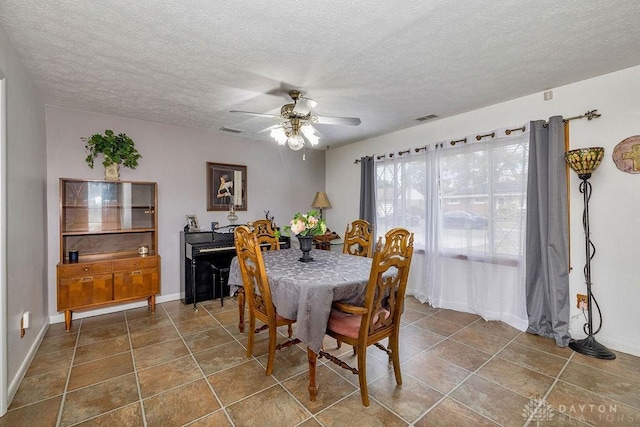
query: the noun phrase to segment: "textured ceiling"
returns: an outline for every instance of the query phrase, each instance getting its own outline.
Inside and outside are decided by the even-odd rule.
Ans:
[[[1,0],[0,22],[47,104],[189,127],[212,129],[227,127],[244,131],[239,136],[272,143],[267,132],[252,133],[276,123],[271,119],[228,113],[232,109],[278,114],[280,106],[288,101],[287,89],[296,88],[319,103],[314,110],[317,115],[360,117],[363,123],[359,127],[315,125],[323,136],[320,147],[336,146],[420,124],[413,119],[430,113],[445,117],[640,64],[640,3],[636,0],[570,0],[504,1],[454,0],[352,1],[255,0],[248,2],[197,0],[75,1]]]

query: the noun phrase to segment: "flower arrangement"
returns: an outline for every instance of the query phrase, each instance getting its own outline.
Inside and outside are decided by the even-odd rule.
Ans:
[[[296,213],[290,223],[290,225],[284,227],[286,231],[291,232],[297,236],[317,236],[325,233],[327,229],[325,220],[319,217],[318,211],[313,210],[305,214]]]

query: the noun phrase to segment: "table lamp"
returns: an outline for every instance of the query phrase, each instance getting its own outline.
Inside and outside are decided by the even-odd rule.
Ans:
[[[325,192],[317,192],[311,206],[314,208],[319,209],[321,219],[323,219],[323,209],[326,208],[331,208],[331,205],[327,195]]]

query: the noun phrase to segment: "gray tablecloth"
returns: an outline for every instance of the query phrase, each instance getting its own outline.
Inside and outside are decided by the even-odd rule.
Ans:
[[[296,336],[317,354],[321,348],[331,307],[333,301],[341,300],[354,304],[363,304],[372,259],[323,250],[311,250],[314,262],[305,263],[298,261],[302,254],[300,250],[294,249],[283,249],[285,250],[262,252],[274,304],[279,314],[286,318],[297,320]],[[243,284],[237,258],[236,256],[231,263],[228,283],[233,293]]]

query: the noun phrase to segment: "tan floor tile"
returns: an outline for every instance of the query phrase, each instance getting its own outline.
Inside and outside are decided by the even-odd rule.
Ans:
[[[374,398],[409,423],[413,423],[423,414],[425,410],[439,401],[444,395],[418,381],[409,376],[403,376],[403,380],[401,385],[397,385],[395,375],[390,371],[387,375],[368,384],[369,396]]]
[[[367,367],[366,372],[367,382],[370,383],[386,375],[393,370],[393,364],[389,363],[386,357],[382,357],[383,361],[374,357],[370,357],[368,353],[366,360]],[[359,386],[359,378],[357,374],[353,374],[350,370],[346,369],[331,361],[327,361],[326,366],[337,373],[355,386]],[[358,368],[357,357],[351,351],[340,356],[339,359],[350,366],[357,369]],[[378,350],[382,355],[382,352]]]
[[[102,427],[112,427],[116,426],[123,427],[131,427],[144,425],[144,418],[142,412],[141,404],[137,401],[136,403],[126,406],[96,417],[76,425],[79,427],[83,426]]]
[[[249,361],[220,372],[218,372],[207,377],[223,405],[228,405],[250,395],[275,385],[275,379],[271,376],[266,376],[265,368],[254,360]]]
[[[406,426],[409,424],[373,400],[370,401],[370,406],[366,408],[362,406],[359,392],[353,394],[326,410],[316,415],[316,417],[325,427],[336,427],[343,426],[358,427],[381,426],[389,427],[402,426]]]
[[[69,331],[66,330],[66,325],[64,322],[52,324],[50,324],[44,337],[58,336],[66,334],[70,334],[77,333],[81,322],[77,321],[78,322],[71,322],[71,326]]]
[[[447,393],[464,380],[471,372],[437,357],[432,356],[427,353],[422,353],[415,358],[402,365],[401,369],[404,375],[410,375],[442,393]]]
[[[435,346],[427,352],[434,356],[436,356],[455,364],[469,371],[473,371],[477,369],[483,364],[489,360],[492,356],[476,349],[451,340],[447,340]]]
[[[206,330],[220,327],[220,325],[213,317],[209,316],[202,316],[195,319],[185,320],[187,321],[177,322],[175,325],[181,335],[185,336],[189,335]]]
[[[523,412],[530,399],[515,393],[505,388],[484,379],[476,375],[473,375],[451,393],[450,397],[504,426],[522,426],[526,421]]]
[[[158,309],[159,305],[157,303],[155,312],[151,312],[151,308],[147,305],[140,307],[132,309],[126,311],[125,314],[127,321],[131,321],[142,318],[148,317],[161,316],[159,317],[167,316],[166,312],[162,309]]]
[[[233,425],[223,410],[219,410],[215,412],[197,420],[190,424],[187,425],[190,427],[233,427]]]
[[[461,330],[452,336],[451,337],[452,340],[463,344],[491,355],[495,354],[505,347],[509,342],[508,340],[469,328],[466,328]]]
[[[415,423],[415,427],[474,427],[478,426],[491,427],[497,427],[499,425],[480,414],[465,406],[449,398],[446,398],[419,420]]]
[[[124,321],[104,326],[86,329],[85,331],[83,327],[80,332],[80,336],[78,342],[78,346],[82,346],[95,343],[101,341],[128,334],[126,323]]]
[[[63,369],[69,369],[71,364],[74,353],[73,349],[66,350],[55,352],[45,352],[37,351],[25,375],[27,377],[34,375],[39,375],[47,372],[56,371]]]
[[[131,352],[127,352],[74,366],[71,371],[69,378],[68,390],[73,390],[103,381],[118,377],[130,373],[134,372]]]
[[[149,331],[154,329],[163,328],[172,328],[172,324],[171,320],[168,315],[158,312],[156,315],[137,318],[128,321],[129,333],[134,333],[144,331]]]
[[[575,354],[571,361],[571,364],[578,363],[593,367],[628,379],[636,382],[640,382],[640,358],[620,352],[615,351],[616,359],[612,360],[599,359],[587,356],[574,352],[567,347],[566,350],[570,351],[570,354]]]
[[[237,325],[239,321],[238,311],[225,311],[223,312],[215,313],[214,318],[222,325],[228,326]],[[244,319],[249,319],[246,315]]]
[[[411,325],[401,328],[399,337],[400,343],[405,344],[405,343],[424,350],[429,348],[437,344],[446,338],[446,337],[424,329]]]
[[[69,425],[92,418],[96,416],[133,403],[139,400],[138,390],[134,374],[130,374],[119,377],[91,386],[67,393],[64,407],[62,415],[62,425]]]
[[[159,307],[161,311],[163,310],[170,314],[181,311],[189,311],[193,312],[193,304],[185,304],[180,300],[173,300],[175,301],[170,301],[162,303],[163,304],[158,304],[156,309],[157,311]]]
[[[189,308],[180,310],[173,311],[168,313],[171,320],[175,323],[190,320],[196,319],[202,317],[212,317],[207,311],[203,309],[199,309],[198,311],[194,311],[190,305]]]
[[[521,366],[512,363],[502,359],[492,359],[476,373],[477,374],[504,387],[533,399],[539,398],[546,393],[554,382],[554,378],[549,377]]]
[[[407,309],[406,308],[401,317],[401,322],[406,324],[410,324],[427,316],[427,314],[416,310]]]
[[[515,340],[516,343],[533,348],[540,351],[544,351],[563,358],[568,358],[575,352],[568,347],[558,347],[554,339],[528,333],[521,333]]]
[[[234,341],[197,353],[193,354],[205,375],[209,375],[216,372],[238,365],[247,361],[245,349],[241,345]]]
[[[317,371],[316,382],[318,390],[318,395],[316,401],[310,401],[308,388],[309,384],[309,377],[308,373],[302,373],[288,380],[284,381],[282,385],[294,395],[298,401],[302,403],[311,413],[315,414],[355,391],[357,388],[335,372],[324,366],[318,366]]]
[[[476,314],[463,312],[447,309],[442,309],[433,315],[434,317],[452,322],[461,325],[466,326],[482,318]]]
[[[434,316],[430,316],[419,320],[413,323],[413,326],[416,326],[442,336],[447,337],[455,333],[465,326],[437,318]]]
[[[179,334],[173,326],[151,330],[146,330],[130,334],[131,341],[133,349],[137,349],[142,347],[159,343],[179,338]]]
[[[99,328],[109,325],[125,322],[125,318],[124,311],[119,311],[121,312],[116,312],[102,315],[87,317],[81,320],[82,324],[82,330],[85,331],[90,329]]]
[[[234,341],[235,342],[234,338],[222,327],[219,326],[212,329],[208,329],[191,335],[185,336],[184,340],[189,349],[194,353],[208,349]]]
[[[638,408],[640,413],[640,382],[632,381],[628,376],[622,377],[583,364],[571,362],[562,373],[559,378],[561,380],[589,390],[604,397],[619,401],[633,407]]]
[[[75,365],[114,355],[121,353],[130,351],[129,335],[122,335],[117,337],[78,347],[73,361]]]
[[[13,410],[8,411],[5,415],[0,418],[0,427],[36,426],[55,426],[58,417],[62,396],[56,396],[56,397],[30,405]]]
[[[58,351],[73,349],[76,345],[78,334],[73,332],[69,332],[61,335],[45,337],[40,345],[38,349],[38,353],[60,352]]]
[[[144,369],[188,355],[189,351],[180,338],[175,339],[139,348],[133,350],[133,356],[136,368],[137,369]]]
[[[231,405],[227,407],[227,412],[235,424],[239,426],[264,426],[277,427],[294,426],[308,418],[308,412],[297,402],[278,384],[268,389]]]
[[[561,381],[558,381],[545,401],[554,407],[558,415],[557,419],[569,417],[597,426],[609,426],[613,425],[622,426],[626,426],[637,425],[640,415],[640,410],[610,399],[599,394]],[[637,395],[637,391],[633,394]]]
[[[272,375],[276,378],[281,381],[303,372],[308,372],[308,358],[306,349],[302,349],[296,346],[294,346],[275,351],[274,366]],[[266,368],[268,360],[268,354],[264,354],[256,359]]]
[[[196,380],[203,377],[191,355],[143,370],[138,372],[138,379],[141,395],[143,399],[170,389]]]
[[[69,370],[64,369],[34,376],[25,377],[21,383],[8,409],[12,409],[26,405],[60,395],[64,392]]]
[[[405,300],[404,304],[405,308],[422,312],[426,314],[431,315],[436,313],[442,309],[432,307],[429,303],[422,303],[418,300],[412,296],[408,296]]]
[[[206,380],[202,379],[193,382],[143,400],[147,423],[149,427],[159,426],[163,427],[173,425],[178,426],[191,422],[219,409],[220,405],[212,393]]]
[[[507,360],[551,377],[556,377],[560,371],[566,364],[567,360],[532,348],[513,343],[508,346],[496,355],[498,357]]]
[[[523,332],[516,329],[511,326],[501,322],[497,321],[491,321],[479,320],[468,326],[471,327],[470,328],[496,336],[510,341],[515,338]]]

